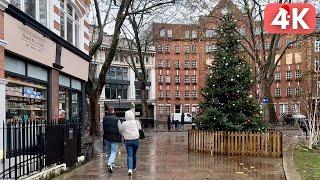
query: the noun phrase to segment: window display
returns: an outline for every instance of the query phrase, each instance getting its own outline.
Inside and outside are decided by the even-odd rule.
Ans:
[[[7,122],[14,121],[27,122],[32,121],[30,122],[38,121],[47,120],[47,89],[46,84],[29,80],[22,78],[9,75],[6,75],[7,80],[9,81],[6,87],[6,118]]]

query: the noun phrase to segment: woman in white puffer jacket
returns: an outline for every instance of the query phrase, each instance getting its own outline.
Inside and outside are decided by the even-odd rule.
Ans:
[[[121,125],[121,132],[124,138],[127,152],[127,157],[128,175],[130,176],[132,175],[132,171],[135,170],[136,170],[136,162],[137,160],[136,155],[139,145],[139,130],[141,129],[141,125],[139,121],[135,120],[135,116],[133,111],[131,110],[129,110],[125,112],[125,120]]]

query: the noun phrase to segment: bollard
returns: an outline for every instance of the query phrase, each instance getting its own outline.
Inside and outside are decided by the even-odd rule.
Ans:
[[[195,129],[196,125],[195,123],[192,123],[192,129]]]

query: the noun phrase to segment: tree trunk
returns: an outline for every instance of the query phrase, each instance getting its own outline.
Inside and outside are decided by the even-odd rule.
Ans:
[[[267,77],[265,75],[263,78],[262,76],[261,87],[261,91],[259,99],[259,102],[262,103],[263,98],[266,97],[268,98],[269,102],[268,101],[268,106],[266,107],[265,112],[268,115],[266,116],[265,117],[265,121],[272,122],[277,122],[278,120],[275,109],[273,104],[273,100],[271,95],[271,91],[270,91],[273,79],[272,80],[268,79],[264,79]]]
[[[100,134],[100,129],[99,112],[99,106],[98,102],[100,95],[97,95],[102,93],[100,91],[100,93],[95,90],[91,90],[93,91],[89,91],[89,109],[90,127],[90,135],[93,136],[99,136]]]
[[[140,90],[141,96],[142,112],[142,116],[143,118],[147,118],[149,117],[148,108],[147,97],[148,99],[147,93],[148,93],[146,84],[145,82],[141,82]]]
[[[273,101],[270,90],[271,85],[268,89],[267,87],[266,94],[266,96],[269,100],[268,107],[267,105],[268,109],[269,119],[268,118],[269,122],[278,122],[278,120],[275,109],[273,103]]]

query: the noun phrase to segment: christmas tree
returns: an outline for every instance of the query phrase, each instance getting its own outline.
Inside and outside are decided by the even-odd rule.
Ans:
[[[206,81],[206,85],[203,90],[202,94],[205,100],[199,105],[203,113],[197,117],[197,121],[208,129],[215,130],[246,131],[264,131],[266,127],[261,117],[260,107],[253,95],[251,91],[254,82],[251,68],[244,58],[240,45],[240,38],[237,32],[236,20],[229,14],[223,16],[223,19],[217,30],[217,42],[216,40],[217,50],[213,53],[214,59],[212,63],[211,70]]]

